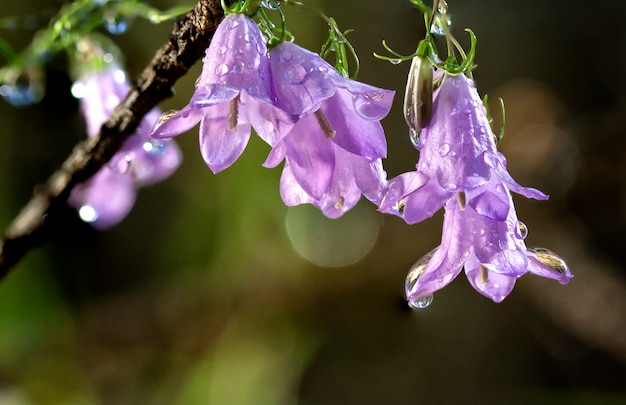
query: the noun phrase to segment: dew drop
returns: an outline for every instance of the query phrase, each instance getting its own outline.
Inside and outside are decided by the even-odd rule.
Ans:
[[[401,63],[402,61],[401,59],[397,58],[391,58],[393,59],[389,59],[389,62],[394,65],[397,65]]]
[[[215,72],[218,76],[223,76],[229,73],[230,72],[230,68],[227,64],[223,63],[221,63],[216,67]]]
[[[88,205],[84,205],[79,208],[78,212],[79,216],[84,222],[91,223],[95,222],[99,217],[99,216],[97,212],[92,206]]]
[[[297,72],[293,69],[288,69],[285,75],[286,75],[285,80],[290,84],[294,85],[302,83],[303,80],[302,80]]]
[[[162,140],[153,139],[155,140],[150,140],[145,142],[142,146],[143,150],[148,153],[153,155],[157,155],[163,153],[166,149],[166,142]]]
[[[568,267],[564,260],[559,256],[553,252],[548,249],[544,248],[536,247],[528,248],[528,251],[534,253],[539,261],[543,264],[563,275],[568,275],[569,271]]]
[[[243,62],[238,62],[234,64],[233,69],[232,68],[233,73],[238,73],[236,74],[242,73],[245,68],[245,66]]]
[[[233,29],[237,27],[240,23],[239,20],[235,19],[231,19],[228,24],[227,28],[229,29]]]
[[[262,0],[261,2],[261,6],[267,9],[271,10],[275,10],[281,7],[281,1],[279,0]]]
[[[443,188],[448,191],[452,191],[457,189],[458,187],[458,185],[453,183],[447,183],[443,185]]]
[[[408,306],[412,309],[423,309],[427,307],[431,304],[433,300],[433,297],[434,296],[430,295],[417,300],[408,301]]]
[[[125,155],[124,157],[116,159],[117,160],[112,161],[110,165],[109,166],[112,170],[119,174],[123,175],[128,173],[130,170],[132,163],[132,157],[129,155]]]
[[[22,71],[11,71],[6,74],[4,83],[0,87],[0,95],[9,103],[14,106],[18,107],[31,105],[38,102],[43,98],[44,94],[43,74],[39,68],[34,67],[30,67]]]
[[[169,110],[161,114],[155,125],[155,129],[163,124],[175,115],[179,113],[180,111],[181,110],[174,109],[173,110]]]
[[[519,221],[518,223],[518,227],[517,231],[518,235],[521,239],[525,239],[527,237],[528,233],[528,228],[523,222]]]
[[[384,108],[382,108],[378,102],[384,97],[380,92],[373,91],[375,92],[359,94],[353,96],[353,105],[357,113],[364,119],[372,121],[378,120],[382,118],[386,112]]]
[[[415,262],[415,263],[411,268],[408,273],[405,282],[405,290],[408,297],[419,280],[425,269],[432,258],[437,249],[435,248]]]
[[[450,145],[446,143],[443,143],[439,148],[439,153],[441,157],[444,157],[448,155],[450,151]]]
[[[247,42],[249,43],[252,42],[252,38],[251,34],[247,33],[245,35],[244,33],[243,39]]]
[[[420,137],[420,130],[418,130],[411,128],[409,134],[410,139],[413,146],[419,150],[421,149],[421,145],[419,135]]]
[[[292,60],[293,56],[290,51],[283,51],[279,54],[279,58],[280,62],[285,63],[286,63]]]
[[[83,82],[76,81],[71,87],[71,93],[75,98],[80,99],[84,97],[86,93],[86,87]]]
[[[219,54],[222,55],[226,54],[227,50],[228,50],[227,46],[223,45],[218,51]]]
[[[110,14],[105,17],[104,26],[107,31],[112,34],[117,35],[122,34],[126,32],[128,28],[128,20],[122,17],[117,14]]]

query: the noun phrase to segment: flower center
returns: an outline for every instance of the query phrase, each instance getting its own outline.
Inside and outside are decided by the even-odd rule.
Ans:
[[[319,109],[314,113],[323,132],[326,139],[331,139],[335,137],[336,133],[336,132],[331,126],[328,120],[324,114],[321,110],[322,109]]]

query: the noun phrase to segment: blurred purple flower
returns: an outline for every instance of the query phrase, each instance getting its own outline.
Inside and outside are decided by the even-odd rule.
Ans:
[[[251,125],[262,139],[271,144],[276,143],[292,124],[292,117],[274,106],[274,99],[271,85],[272,81],[265,39],[254,21],[242,14],[229,14],[218,27],[203,60],[203,70],[196,84],[196,89],[188,105],[181,110],[165,117],[154,129],[152,136],[156,138],[168,138],[184,133],[200,122],[200,147],[203,158],[211,170],[216,173],[230,166],[242,153],[249,141]]]
[[[506,188],[530,198],[543,200],[549,197],[536,189],[522,187],[514,181],[506,169],[506,162],[503,155],[497,151],[494,136],[489,124],[485,109],[472,81],[463,74],[456,76],[445,75],[442,83],[435,95],[432,118],[429,125],[419,133],[420,155],[416,171],[403,174],[389,181],[388,187],[379,211],[403,216],[407,223],[417,223],[431,216],[441,208],[456,193],[480,214],[496,220],[504,220],[510,209],[510,199],[503,197],[502,190],[498,192],[498,188]],[[493,187],[480,187],[489,182]]]
[[[553,253],[543,249],[527,250],[524,241],[527,232],[525,226],[518,221],[509,192],[503,189],[501,197],[508,200],[508,209],[504,220],[495,220],[482,215],[468,205],[464,210],[455,199],[449,199],[446,203],[441,245],[416,263],[408,274],[406,282],[406,291],[407,299],[419,308],[421,303],[429,303],[433,293],[446,286],[465,268],[465,273],[472,286],[480,293],[496,302],[501,302],[513,289],[516,279],[527,272],[537,275],[557,280],[562,284],[568,283],[572,275],[565,262]]]
[[[386,183],[386,175],[382,168],[381,158],[386,157],[386,142],[382,126],[379,121],[388,114],[395,92],[378,88],[345,78],[318,55],[289,42],[285,42],[270,50],[270,61],[277,106],[298,119],[286,135],[270,145],[274,148],[263,166],[275,168],[284,158],[285,164],[281,181],[281,196],[287,205],[310,203],[320,208],[326,216],[333,218],[340,216],[355,205],[362,194],[378,205],[380,201],[380,195]]]
[[[105,229],[115,225],[125,218],[134,204],[138,187],[155,183],[169,177],[178,167],[182,159],[180,150],[174,141],[153,139],[149,136],[152,127],[162,113],[157,109],[153,109],[144,117],[135,133],[129,137],[107,165],[102,168],[90,179],[74,188],[68,201],[71,206],[77,209],[82,219],[98,229]],[[117,66],[113,65],[98,71],[87,74],[73,85],[73,94],[81,100],[81,107],[86,120],[88,137],[94,137],[99,133],[101,125],[105,122],[130,89],[124,71]]]

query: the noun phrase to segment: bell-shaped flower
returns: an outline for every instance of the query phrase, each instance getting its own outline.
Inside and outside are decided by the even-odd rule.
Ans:
[[[382,168],[381,158],[386,157],[386,141],[380,120],[388,114],[394,95],[393,91],[378,88],[345,78],[318,55],[289,42],[285,42],[270,50],[270,60],[277,106],[288,113],[299,118],[287,134],[277,142],[270,143],[273,149],[264,166],[275,167],[285,158],[285,165],[281,181],[281,195],[287,205],[310,203],[316,205],[328,216],[333,218],[339,216],[354,206],[362,194],[375,203],[380,203],[380,195],[386,182],[386,175]]]
[[[441,245],[417,262],[409,272],[406,282],[406,291],[407,299],[418,307],[423,303],[432,301],[432,294],[449,284],[464,268],[471,285],[480,293],[496,302],[501,302],[513,289],[516,279],[528,272],[537,275],[557,280],[562,284],[567,284],[573,276],[565,262],[553,253],[544,249],[527,250],[524,242],[527,232],[525,225],[518,221],[509,192],[504,187],[500,198],[508,199],[508,209],[504,220],[495,220],[480,214],[470,206],[463,207],[454,197],[446,202]]]
[[[429,125],[423,129],[419,135],[420,154],[416,171],[403,174],[389,181],[388,187],[380,208],[382,212],[403,216],[407,223],[415,223],[430,217],[442,207],[453,195],[458,194],[480,213],[489,216],[493,219],[504,219],[509,211],[509,199],[499,197],[497,193],[483,197],[482,192],[491,193],[495,187],[480,187],[488,183],[499,185],[530,198],[547,200],[548,196],[535,189],[522,187],[508,174],[504,157],[496,150],[495,137],[490,127],[485,108],[471,80],[463,74],[452,76],[446,74],[440,87],[436,92],[433,107],[433,114]]]
[[[72,191],[68,203],[77,209],[81,218],[96,228],[105,229],[115,225],[125,218],[134,204],[138,187],[158,182],[170,176],[180,165],[182,158],[180,150],[173,140],[156,140],[149,137],[151,129],[162,113],[157,109],[152,109],[141,121],[135,133],[129,137],[107,165],[87,181],[76,186]],[[81,100],[81,108],[85,117],[88,136],[93,137],[99,133],[101,125],[105,122],[130,89],[124,71],[115,64],[101,70],[85,74],[72,88],[73,94]]]
[[[270,144],[276,143],[292,124],[292,117],[274,106],[274,99],[272,89],[272,80],[265,39],[254,21],[242,14],[229,14],[219,25],[205,54],[202,72],[196,83],[196,89],[188,105],[173,114],[167,114],[159,122],[151,135],[155,138],[168,138],[184,133],[200,122],[200,146],[202,157],[211,170],[216,173],[230,166],[243,152],[248,142],[252,125],[260,137]]]

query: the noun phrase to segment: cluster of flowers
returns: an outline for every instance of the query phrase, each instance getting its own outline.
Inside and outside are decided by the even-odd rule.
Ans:
[[[144,117],[135,133],[129,137],[107,165],[102,168],[91,178],[73,189],[68,201],[69,205],[77,209],[81,219],[98,229],[107,229],[117,224],[125,218],[134,205],[138,188],[158,182],[170,176],[180,165],[182,158],[180,150],[174,141],[166,140],[156,140],[150,137],[151,128],[161,115],[161,110],[153,109]],[[81,78],[73,84],[72,91],[74,96],[80,99],[82,110],[86,120],[88,137],[95,137],[99,132],[102,125],[110,116],[129,91],[129,85],[124,70],[112,62],[101,68],[97,68],[83,73]]]
[[[249,140],[251,128],[273,148],[263,166],[272,168],[285,161],[280,186],[282,200],[289,206],[305,203],[315,204],[328,217],[337,218],[355,205],[362,195],[377,204],[387,182],[381,159],[386,157],[386,141],[380,121],[390,110],[394,93],[345,78],[318,55],[289,42],[283,42],[268,51],[265,39],[255,22],[243,14],[229,14],[220,24],[203,59],[203,69],[194,93],[188,105],[159,123],[151,135],[156,138],[169,138],[185,132],[200,122],[200,146],[202,157],[211,170],[216,173],[228,167],[241,155]]]
[[[99,215],[94,223],[108,226],[120,220],[133,204],[136,186],[156,181],[168,176],[178,165],[180,157],[177,147],[162,140],[184,133],[200,123],[200,150],[205,163],[215,174],[232,165],[245,150],[252,128],[272,149],[263,166],[275,167],[285,160],[279,191],[288,206],[306,203],[316,205],[327,217],[336,218],[352,208],[363,195],[379,207],[380,212],[401,216],[409,224],[422,221],[444,207],[446,211],[441,245],[416,263],[408,274],[406,285],[407,300],[416,308],[430,304],[433,293],[450,283],[463,269],[475,290],[497,302],[502,301],[511,291],[517,278],[528,272],[567,283],[572,276],[566,264],[549,250],[527,249],[524,242],[526,228],[517,218],[510,191],[535,199],[548,199],[542,192],[518,185],[508,173],[504,156],[498,152],[486,112],[472,81],[464,73],[434,72],[429,64],[426,76],[431,87],[433,74],[441,84],[434,93],[426,91],[428,110],[416,111],[420,100],[411,99],[408,121],[413,130],[420,129],[417,171],[403,174],[388,182],[380,160],[386,156],[386,142],[380,120],[388,114],[395,93],[346,78],[318,55],[287,41],[267,50],[266,40],[256,23],[246,15],[234,13],[227,16],[219,26],[203,60],[203,69],[189,104],[180,110],[164,114],[159,120],[152,112],[110,164],[91,180],[74,191],[70,203],[78,207],[95,207]],[[88,118],[90,135],[94,134],[128,88],[116,77],[123,74],[117,67],[103,71],[83,82],[84,86],[92,86],[94,97],[83,97],[83,107]],[[148,138],[148,127],[153,121],[152,140]],[[410,84],[416,84],[416,77],[409,77]]]

